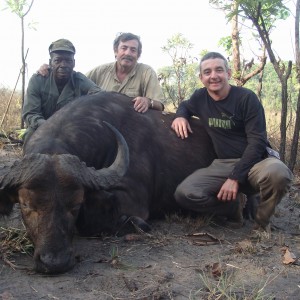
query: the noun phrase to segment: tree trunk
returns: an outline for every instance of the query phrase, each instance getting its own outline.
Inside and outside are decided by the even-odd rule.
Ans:
[[[289,61],[287,66],[283,63],[277,60],[273,51],[272,46],[272,42],[271,42],[268,30],[265,27],[263,20],[263,16],[259,13],[255,18],[253,15],[249,14],[247,16],[253,23],[257,30],[263,42],[270,59],[281,83],[281,100],[282,104],[281,109],[281,117],[280,132],[281,136],[280,141],[280,147],[279,152],[282,160],[285,161],[286,137],[286,129],[287,123],[286,125],[287,115],[287,105],[288,101],[287,82],[291,74],[292,67],[292,63],[293,62]],[[260,10],[258,6],[258,8],[258,13]],[[247,14],[247,11],[244,12]]]
[[[298,92],[297,105],[295,123],[293,136],[291,148],[290,157],[288,164],[288,167],[293,171],[296,163],[298,148],[299,141],[300,121],[300,90],[298,86]],[[295,42],[296,64],[296,73],[298,85],[299,87],[300,81],[300,57],[299,36],[299,30],[300,8],[300,0],[297,0],[296,5],[295,27]]]
[[[284,77],[281,83],[281,114],[280,133],[280,145],[279,150],[280,156],[283,161],[285,161],[286,138],[286,134],[287,114],[288,102],[287,83],[287,79],[284,75]]]
[[[298,95],[297,103],[296,116],[294,128],[294,132],[291,147],[290,154],[290,158],[288,163],[288,167],[293,171],[296,163],[298,146],[299,142],[299,138],[300,122],[300,92],[299,90]]]
[[[238,20],[238,14],[234,15],[231,21],[232,29],[231,37],[232,41],[232,48],[233,68],[233,78],[238,86],[242,85],[240,80],[241,74],[240,54],[239,45],[239,39]],[[234,1],[232,5],[232,10],[235,11],[238,7],[238,5],[236,1]]]
[[[257,89],[257,95],[261,103],[261,97],[262,93],[263,83],[264,70],[263,70],[259,73],[259,77]]]
[[[25,96],[25,84],[26,66],[26,62],[24,52],[24,17],[21,17],[21,47],[22,65],[22,95],[21,93],[22,100],[21,105],[22,103],[22,108],[23,108]],[[24,127],[24,122],[21,114],[21,119],[20,126],[22,130]]]

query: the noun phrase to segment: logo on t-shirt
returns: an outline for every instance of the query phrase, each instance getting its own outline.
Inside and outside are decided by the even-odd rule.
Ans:
[[[235,124],[233,120],[233,117],[235,116],[229,116],[225,113],[222,112],[221,115],[224,119],[214,118],[209,118],[208,121],[209,127],[221,128],[226,129],[232,129],[232,125],[233,127]]]

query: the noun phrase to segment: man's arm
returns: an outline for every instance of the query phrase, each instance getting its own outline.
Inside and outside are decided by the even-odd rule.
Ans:
[[[253,95],[254,98],[248,102],[247,112],[245,112],[245,132],[247,136],[248,144],[239,162],[236,163],[235,167],[229,177],[224,183],[221,188],[217,196],[220,201],[229,201],[236,200],[237,195],[239,188],[240,183],[245,183],[248,177],[248,174],[253,165],[260,161],[262,157],[265,150],[267,140],[266,133],[265,122],[265,118],[263,109],[259,103],[255,103],[257,98]]]
[[[189,133],[193,133],[189,123],[189,119],[190,119],[192,115],[188,107],[191,100],[189,100],[181,102],[176,112],[176,117],[172,123],[171,128],[176,132],[177,136],[181,138],[182,139],[187,138]]]
[[[236,165],[233,171],[229,176],[230,179],[238,180],[239,183],[243,183],[247,180],[250,169],[257,163],[263,159],[263,156],[266,150],[267,142],[267,137],[265,117],[264,110],[256,95],[252,92],[246,99],[248,100],[243,104],[244,110],[244,115],[245,131],[247,138],[247,145],[240,160]]]
[[[30,80],[26,92],[22,114],[23,119],[28,127],[35,129],[40,126],[40,125],[46,121],[42,113],[41,103],[42,103],[41,95],[39,91],[39,87],[40,85],[38,75],[33,75]]]
[[[143,96],[147,98],[148,100],[148,108],[158,110],[164,110],[164,106],[163,102],[165,101],[161,87],[157,76],[155,72],[152,68],[148,66],[148,68],[146,72],[145,73],[143,85]]]

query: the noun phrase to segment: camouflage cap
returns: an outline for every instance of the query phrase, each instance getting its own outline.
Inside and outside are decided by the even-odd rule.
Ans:
[[[66,39],[60,39],[56,41],[51,43],[51,45],[49,47],[49,54],[56,51],[65,51],[70,52],[74,54],[76,53],[74,45],[68,40]]]

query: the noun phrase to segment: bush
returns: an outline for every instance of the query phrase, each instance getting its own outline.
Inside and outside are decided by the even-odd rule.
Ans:
[[[21,127],[21,111],[22,107],[21,100],[21,93],[17,91],[14,92],[6,88],[2,87],[0,87],[0,121],[1,131],[6,134],[15,130]]]

